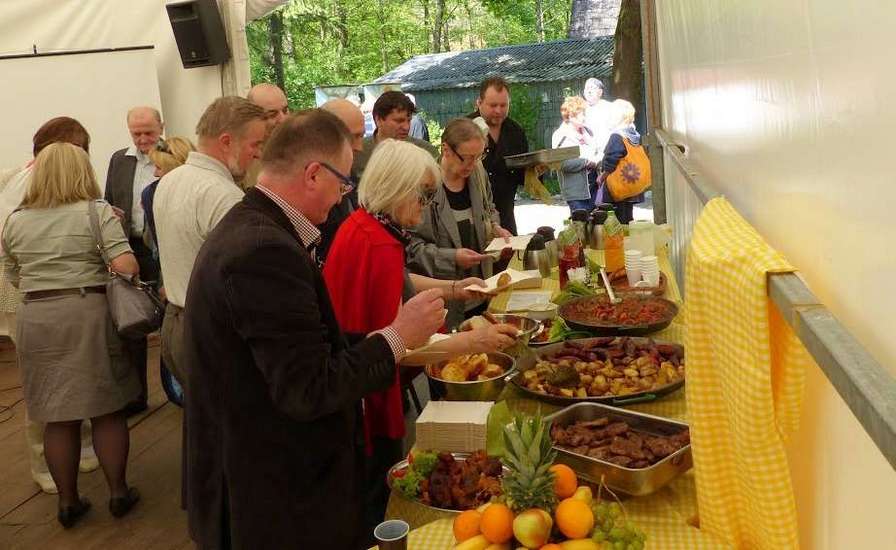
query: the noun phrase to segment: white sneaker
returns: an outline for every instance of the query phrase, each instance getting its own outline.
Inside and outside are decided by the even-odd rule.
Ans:
[[[32,471],[32,478],[40,487],[43,492],[49,494],[58,494],[58,490],[54,481],[49,473],[41,473]]]
[[[79,463],[79,472],[86,473],[94,471],[100,466],[94,450],[92,446],[90,447],[82,447],[81,456]]]

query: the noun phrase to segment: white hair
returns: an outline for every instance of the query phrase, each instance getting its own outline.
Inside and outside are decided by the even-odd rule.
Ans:
[[[419,195],[427,175],[431,176],[434,184],[440,180],[440,170],[432,156],[425,150],[409,142],[387,139],[377,145],[364,171],[359,186],[359,202],[368,212],[385,214],[395,219],[398,209],[409,200]]]

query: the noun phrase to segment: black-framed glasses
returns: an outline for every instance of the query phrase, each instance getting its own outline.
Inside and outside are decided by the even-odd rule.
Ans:
[[[452,146],[446,142],[445,144],[448,148],[462,163],[467,164],[472,164],[478,161],[484,160],[486,156],[486,152],[485,151],[481,154],[477,156],[471,155],[462,155]]]
[[[355,188],[354,182],[351,177],[343,174],[327,163],[325,162],[320,162],[321,165],[340,180],[340,191],[343,196],[351,192]]]
[[[437,191],[436,187],[429,187],[421,190],[418,196],[418,201],[421,207],[427,207],[434,202]]]
[[[156,150],[164,153],[171,154],[171,151],[166,141],[162,139],[160,139],[156,144],[155,148]]]

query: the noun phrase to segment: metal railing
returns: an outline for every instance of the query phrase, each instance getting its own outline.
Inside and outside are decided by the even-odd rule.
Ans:
[[[886,459],[896,470],[896,379],[880,365],[816,297],[795,273],[781,273],[768,275],[768,295]],[[676,238],[672,244],[672,259],[680,281],[684,282],[683,271],[687,247],[699,209],[712,199],[721,196],[700,174],[689,161],[673,138],[662,129],[653,128],[665,165],[670,159],[677,170],[677,175],[686,180],[687,186],[678,185],[667,176],[664,181],[665,196],[679,209],[667,209],[667,217],[676,229]]]

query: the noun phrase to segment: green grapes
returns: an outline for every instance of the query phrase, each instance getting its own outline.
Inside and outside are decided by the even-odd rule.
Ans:
[[[617,503],[598,502],[591,507],[595,517],[595,528],[591,538],[604,549],[613,550],[643,550],[646,540],[646,534],[634,525],[626,520],[621,506]]]

